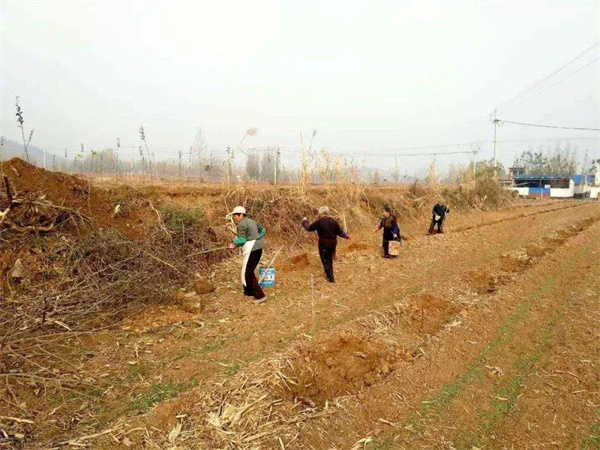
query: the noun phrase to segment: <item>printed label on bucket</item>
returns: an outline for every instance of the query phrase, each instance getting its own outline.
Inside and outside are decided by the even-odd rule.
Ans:
[[[273,287],[275,284],[275,270],[274,268],[266,269],[261,268],[260,270],[259,268],[259,279],[261,279],[260,284],[261,287]]]

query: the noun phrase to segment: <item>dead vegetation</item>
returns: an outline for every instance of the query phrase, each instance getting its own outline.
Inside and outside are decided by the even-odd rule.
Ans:
[[[231,238],[226,215],[237,203],[245,206],[264,227],[273,243],[305,243],[310,237],[300,231],[299,222],[304,215],[315,217],[319,205],[328,204],[346,229],[373,223],[384,205],[390,205],[405,221],[418,216],[441,196],[453,207],[466,207],[481,200],[479,193],[471,189],[443,192],[416,185],[411,188],[366,187],[350,183],[307,188],[304,196],[297,188],[281,187],[234,186],[230,189],[193,187],[171,191],[154,186],[103,189],[72,176],[38,169],[16,158],[2,164],[0,198],[0,270],[2,274],[0,304],[0,388],[7,393],[0,422],[7,443],[23,446],[36,440],[32,422],[39,411],[52,409],[57,397],[97,395],[105,387],[96,374],[82,374],[80,364],[71,360],[73,345],[79,338],[113,328],[145,305],[172,301],[174,289],[191,285],[198,275],[205,275],[212,265],[230,256],[226,251],[213,251]],[[304,357],[316,361],[336,360],[340,379],[322,393],[309,390],[282,398],[263,397],[265,392],[289,391],[317,373],[288,372],[292,360],[273,361],[265,372],[237,377],[222,388],[204,397],[197,407],[210,412],[207,419],[192,429],[184,424],[173,430],[172,441],[188,434],[206,431],[212,445],[221,446],[233,442],[242,447],[276,436],[280,429],[329,412],[329,399],[343,395],[349,383],[357,388],[390,371],[405,356],[404,349],[390,349],[373,342],[341,338],[329,351],[306,348]],[[443,300],[417,301],[401,319],[411,323],[417,333],[434,333],[445,321],[435,322],[431,307],[446,311]],[[306,254],[287,260],[282,267],[290,271],[301,270],[311,264]],[[65,436],[77,423],[68,415],[56,417],[54,428]],[[252,415],[252,410],[269,411],[268,417]],[[353,243],[348,252],[361,251],[361,243]],[[357,373],[349,373],[345,366],[362,367]],[[113,429],[113,434],[123,441],[126,436]],[[498,197],[498,205],[510,200]]]

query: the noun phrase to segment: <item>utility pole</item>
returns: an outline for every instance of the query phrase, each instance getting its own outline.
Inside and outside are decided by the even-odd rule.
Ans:
[[[277,180],[278,168],[280,156],[280,148],[278,148],[275,154],[274,171],[274,185],[277,185]]]
[[[473,176],[475,179],[476,175],[476,156],[479,151],[480,150],[479,145],[476,144],[474,147],[473,154]]]
[[[229,147],[227,147],[226,152],[228,155],[227,172],[226,170],[227,179],[227,183],[230,184],[232,180],[233,173],[233,151],[234,150]]]
[[[117,147],[115,155],[115,176],[118,180],[118,170],[119,166],[118,165],[119,151],[121,146],[120,139],[121,138],[117,138]]]
[[[134,148],[135,148],[132,144],[131,149],[130,164],[130,168],[131,176],[133,177],[134,158]]]
[[[497,177],[497,141],[496,137],[497,133],[497,127],[498,123],[497,114],[497,109],[495,109],[494,112],[494,120],[493,118],[494,126],[494,138],[493,142],[494,146],[494,176]]]

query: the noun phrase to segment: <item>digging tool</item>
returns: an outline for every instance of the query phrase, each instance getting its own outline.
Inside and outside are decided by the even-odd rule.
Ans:
[[[229,249],[228,245],[224,247],[220,247],[212,249],[205,250],[198,252],[196,252],[186,256],[186,258],[188,258],[194,256],[210,253],[217,251],[223,250],[225,249]]]

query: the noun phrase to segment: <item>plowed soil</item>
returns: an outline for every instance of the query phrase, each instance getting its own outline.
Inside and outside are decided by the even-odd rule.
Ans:
[[[183,314],[176,307],[150,307],[144,314],[127,322],[124,328],[81,343],[75,373],[92,374],[99,391],[94,395],[65,399],[66,411],[40,412],[33,424],[22,424],[25,432],[34,428],[46,448],[65,442],[92,448],[247,449],[493,449],[600,448],[600,263],[600,203],[566,201],[541,203],[499,211],[450,216],[443,235],[427,236],[428,216],[402,226],[412,238],[403,245],[399,258],[391,260],[381,258],[380,239],[369,230],[352,230],[353,243],[341,242],[335,284],[325,283],[311,244],[281,258],[276,287],[270,290],[268,303],[258,306],[244,300],[237,285],[238,261],[217,267],[217,291],[207,295],[203,314]],[[268,261],[277,249],[266,248]]]

